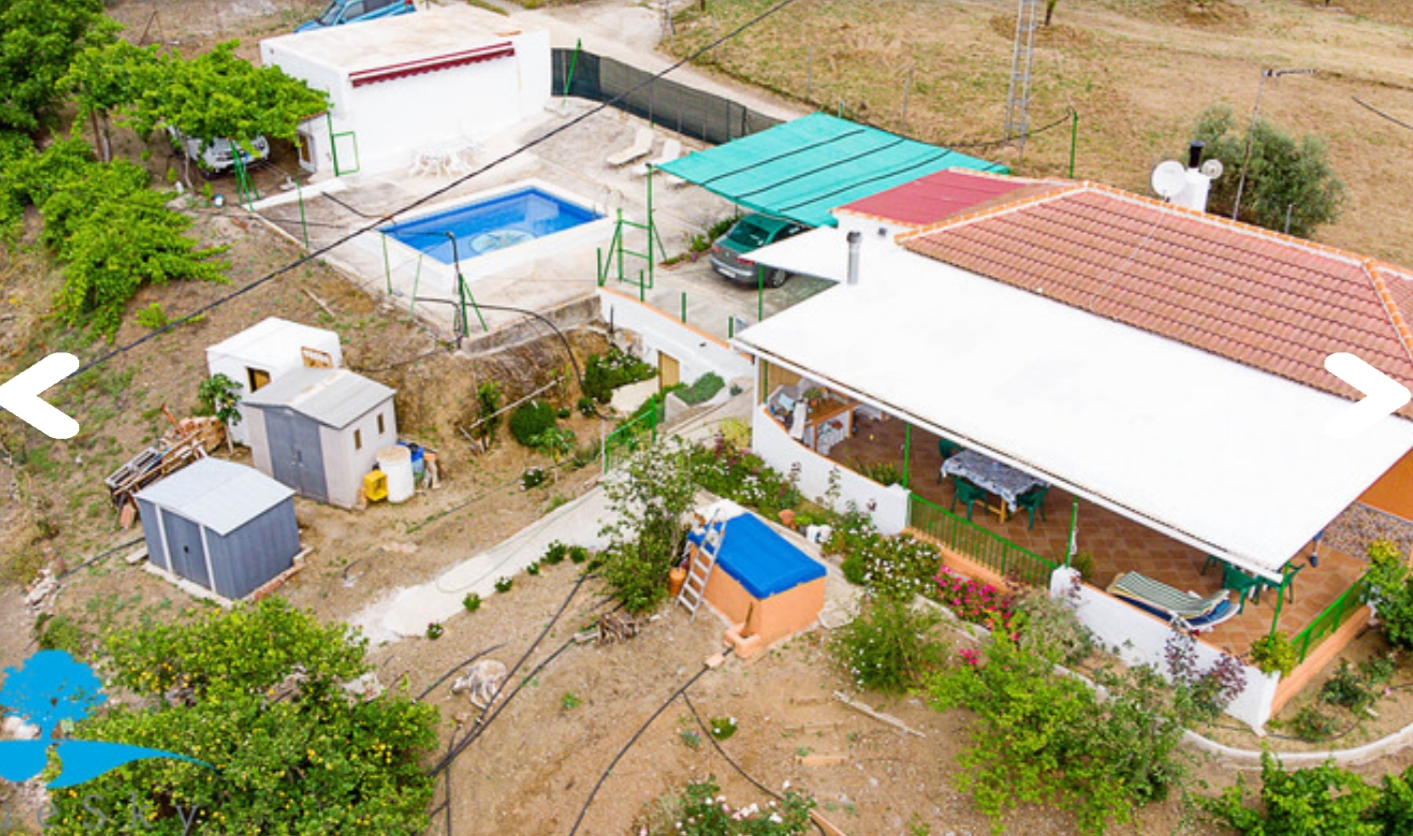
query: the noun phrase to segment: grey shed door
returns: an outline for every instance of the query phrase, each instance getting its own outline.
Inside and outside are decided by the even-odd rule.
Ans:
[[[205,555],[202,548],[200,528],[196,523],[169,512],[162,513],[163,527],[166,533],[169,556],[174,573],[180,577],[190,580],[208,589],[211,589],[211,580],[207,571]]]
[[[281,409],[266,410],[266,432],[274,478],[304,496],[321,501],[327,501],[327,487],[317,422]]]

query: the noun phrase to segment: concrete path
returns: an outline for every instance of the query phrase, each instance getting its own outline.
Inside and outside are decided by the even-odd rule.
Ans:
[[[602,487],[597,486],[581,497],[557,509],[496,546],[454,566],[432,581],[418,586],[396,589],[351,619],[350,623],[361,628],[373,644],[424,634],[428,623],[447,619],[463,610],[462,599],[475,592],[485,599],[495,594],[494,583],[502,577],[514,577],[542,556],[550,543],[557,540],[568,545],[581,545],[597,550],[607,543],[598,533],[609,516],[609,508]]]

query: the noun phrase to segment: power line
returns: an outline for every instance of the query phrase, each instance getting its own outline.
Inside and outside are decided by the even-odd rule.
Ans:
[[[195,310],[132,342],[116,348],[81,366],[76,372],[83,372],[142,345],[165,333],[253,290],[319,257],[365,233],[375,230],[380,223],[416,208],[503,164],[585,121],[603,110],[620,102],[679,68],[723,44],[798,1],[781,0],[778,3],[724,35],[612,98],[593,107],[582,114],[476,169],[378,219],[338,238],[265,275],[245,286],[199,307]]]

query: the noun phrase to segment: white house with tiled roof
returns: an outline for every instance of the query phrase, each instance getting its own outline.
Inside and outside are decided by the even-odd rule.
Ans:
[[[1325,428],[1362,396],[1323,368],[1326,355],[1353,352],[1404,386],[1413,386],[1413,285],[1406,270],[1095,184],[1029,181],[1026,189],[995,195],[982,206],[861,250],[856,284],[839,285],[738,334],[735,347],[756,357],[760,368],[753,443],[774,468],[801,466],[801,485],[820,496],[831,469],[845,473],[846,494],[873,510],[881,528],[938,535],[947,553],[998,571],[996,553],[1045,565],[1066,561],[1067,549],[1004,551],[930,503],[933,477],[907,473],[922,452],[910,445],[918,434],[948,441],[1094,509],[1090,517],[1140,527],[1155,539],[1119,538],[1094,559],[1141,571],[1148,548],[1191,555],[1170,586],[1199,598],[1219,593],[1227,571],[1273,586],[1299,575],[1259,605],[1241,598],[1242,618],[1216,629],[1215,636],[1239,637],[1238,654],[1265,626],[1242,627],[1261,609],[1272,630],[1286,604],[1285,630],[1300,629],[1308,652],[1349,613],[1327,613],[1360,577],[1360,555],[1327,555],[1319,568],[1301,563],[1325,529],[1360,501],[1392,519],[1413,520],[1413,419],[1410,405],[1353,438],[1333,438]],[[886,437],[890,424],[869,422],[871,415],[902,419],[903,486],[872,485],[845,460],[808,448],[827,428],[793,438],[778,400],[806,388],[826,392],[850,417],[830,417],[845,438],[831,438],[833,450],[869,449],[858,428]],[[1241,716],[1259,727],[1269,716],[1278,687],[1267,680],[1266,696],[1241,709]],[[1029,536],[1000,510],[1002,523],[987,529],[997,539]],[[758,253],[760,263],[793,269],[784,250]],[[1156,619],[1135,610],[1129,633]],[[1071,509],[1051,495],[1050,511],[1069,518]],[[1102,627],[1113,629],[1115,612],[1105,602]],[[1328,592],[1326,612],[1307,613]],[[815,269],[803,255],[797,271]],[[1202,575],[1214,562],[1228,568]]]

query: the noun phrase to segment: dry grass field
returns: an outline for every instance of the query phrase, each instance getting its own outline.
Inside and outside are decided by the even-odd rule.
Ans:
[[[1228,103],[1244,125],[1250,117],[1263,68],[1312,68],[1318,74],[1267,80],[1260,101],[1261,115],[1295,134],[1316,133],[1329,144],[1331,162],[1349,189],[1344,214],[1317,236],[1328,243],[1406,264],[1413,263],[1413,245],[1404,234],[1413,192],[1413,131],[1369,111],[1356,98],[1405,123],[1413,124],[1413,4],[1401,0],[1236,0],[1061,0],[1050,28],[1040,32],[1034,57],[1031,130],[1055,125],[1027,142],[1023,156],[993,143],[1003,136],[1016,7],[1013,0],[801,0],[712,53],[707,63],[726,73],[846,116],[1012,165],[1018,174],[1067,175],[1072,144],[1068,108],[1078,111],[1075,175],[1147,193],[1148,171],[1160,160],[1181,155],[1196,115],[1209,104]],[[704,14],[696,3],[679,17],[673,49],[683,55],[768,8],[774,0],[711,0]]]

